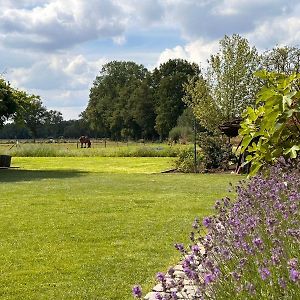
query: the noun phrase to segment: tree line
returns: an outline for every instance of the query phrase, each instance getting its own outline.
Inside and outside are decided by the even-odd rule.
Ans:
[[[5,126],[0,132],[0,138],[57,137],[62,136],[70,138],[86,135],[117,140],[139,139],[152,140],[163,140],[171,136],[183,136],[190,132],[195,120],[202,129],[212,133],[217,131],[220,124],[240,117],[246,107],[255,105],[255,95],[264,82],[253,74],[258,70],[263,69],[280,73],[290,74],[294,72],[299,73],[300,59],[300,49],[295,47],[277,47],[260,55],[255,47],[251,47],[247,39],[235,34],[231,36],[225,36],[219,43],[219,51],[208,59],[206,67],[180,59],[171,59],[151,71],[141,64],[130,61],[113,61],[103,65],[91,88],[87,107],[80,115],[78,120],[64,121],[60,112],[53,110],[47,110],[39,97],[12,88],[4,79],[0,79],[0,126]],[[3,125],[8,119],[13,121]]]

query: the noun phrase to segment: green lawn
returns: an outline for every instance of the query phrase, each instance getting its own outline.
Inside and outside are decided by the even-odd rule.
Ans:
[[[57,158],[13,158],[13,166],[20,168],[0,171],[0,298],[7,299],[131,299],[131,288],[134,283],[141,283],[146,289],[150,289],[154,283],[154,276],[156,272],[165,270],[180,258],[172,246],[176,242],[187,242],[191,223],[195,217],[210,214],[214,201],[227,193],[229,182],[237,182],[242,177],[234,175],[159,174],[159,171],[171,168],[171,158],[66,158]]]

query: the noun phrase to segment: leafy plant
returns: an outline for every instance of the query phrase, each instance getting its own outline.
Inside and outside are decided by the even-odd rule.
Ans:
[[[218,169],[227,170],[229,167],[231,161],[235,161],[236,159],[235,155],[233,154],[231,145],[225,141],[224,137],[217,135],[210,135],[206,133],[200,133],[199,136],[199,144],[202,150],[204,158],[204,165],[206,169]]]
[[[195,165],[194,150],[191,146],[190,148],[182,149],[179,153],[177,158],[175,162],[175,166],[178,171],[185,173],[190,173],[200,171],[203,169],[202,163],[203,165],[203,155],[202,151],[198,150],[197,151],[197,157],[196,162],[197,170],[195,170]]]
[[[300,78],[300,74],[293,74],[289,76],[282,74],[260,71],[255,74],[260,78],[266,81],[266,85],[259,91],[256,103],[258,107],[254,108],[248,107],[246,111],[243,115],[244,119],[241,125],[240,133],[243,137],[242,148],[242,153],[249,153],[246,158],[246,162],[251,164],[250,176],[254,174],[265,165],[274,162],[281,156],[296,158],[300,149]]]
[[[192,139],[193,133],[191,128],[190,127],[186,127],[176,126],[177,127],[173,127],[169,133],[169,138],[171,141],[176,143],[180,141],[183,142],[191,141]]]

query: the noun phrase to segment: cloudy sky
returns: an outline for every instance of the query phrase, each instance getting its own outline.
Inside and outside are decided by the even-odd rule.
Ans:
[[[90,86],[104,63],[114,60],[131,60],[143,64],[150,69],[171,58],[183,58],[198,63],[205,62],[210,55],[218,50],[218,41],[226,34],[238,33],[245,37],[261,51],[280,45],[300,46],[300,0],[0,0],[0,73],[16,87],[40,95],[47,108],[61,111],[66,119],[75,118],[86,108]]]

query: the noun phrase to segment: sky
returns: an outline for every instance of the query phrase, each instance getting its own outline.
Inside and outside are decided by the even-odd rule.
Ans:
[[[12,86],[40,96],[45,106],[62,112],[65,119],[77,119],[79,114],[86,108],[89,96],[89,90],[104,63],[114,60],[130,60],[144,65],[150,70],[171,58],[181,58],[204,65],[211,54],[218,52],[218,41],[225,35],[236,33],[247,38],[252,46],[256,46],[261,53],[278,45],[300,46],[300,0],[0,0],[0,73]]]

